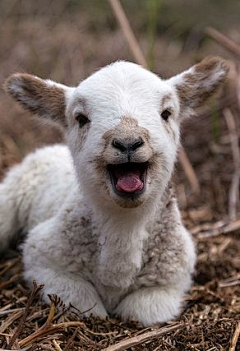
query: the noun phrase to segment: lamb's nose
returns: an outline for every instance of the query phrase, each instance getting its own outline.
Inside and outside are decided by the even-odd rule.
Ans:
[[[143,139],[141,138],[139,138],[130,143],[122,141],[115,139],[112,142],[112,146],[119,150],[123,152],[127,152],[134,151],[138,148],[142,146],[144,143]]]

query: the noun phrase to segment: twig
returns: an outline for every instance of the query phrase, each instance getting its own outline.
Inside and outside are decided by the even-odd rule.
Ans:
[[[80,327],[84,326],[84,323],[82,322],[72,321],[74,322],[66,322],[60,323],[56,325],[47,325],[45,324],[35,332],[24,339],[18,342],[18,343],[20,347],[29,345],[31,343],[42,337],[49,335],[66,328],[75,327]]]
[[[240,63],[238,62],[236,66],[237,75],[236,82],[236,90],[237,100],[239,111],[240,109]]]
[[[43,286],[44,285],[39,285],[39,287],[35,281],[33,281],[33,290],[32,290],[28,300],[26,306],[24,313],[20,322],[15,332],[10,340],[8,345],[9,349],[11,349],[14,343],[19,336],[23,329],[25,325],[26,319],[29,312],[29,310],[32,304],[34,299],[39,293],[42,290]]]
[[[0,311],[0,316],[4,316],[4,315],[20,311],[22,311],[26,308],[22,307],[24,308],[9,309],[4,311]]]
[[[7,310],[12,311],[9,309],[13,306],[14,306],[19,303],[25,302],[27,299],[27,297],[26,296],[22,296],[13,303],[10,303],[6,305],[1,308],[0,309],[0,316],[1,314],[1,313],[7,311]],[[22,309],[24,309],[23,307]]]
[[[6,265],[5,263],[2,270],[0,270],[0,276],[2,276],[4,274],[10,269],[18,263],[20,262],[20,258],[19,257],[10,261],[7,261]]]
[[[85,322],[77,321],[63,322],[58,324],[54,324],[52,323],[56,308],[57,299],[53,296],[49,296],[51,300],[51,304],[49,314],[47,320],[42,327],[37,330],[33,333],[22,340],[18,342],[18,343],[20,347],[27,346],[32,343],[38,340],[39,338],[53,334],[58,331],[68,328],[75,327],[84,327],[88,332],[93,333],[91,330],[87,329],[84,323]]]
[[[227,50],[235,57],[238,59],[240,59],[240,47],[233,41],[215,29],[211,27],[207,27],[206,29],[206,33],[213,39],[217,42]]]
[[[161,329],[154,330],[137,336],[126,339],[114,345],[108,347],[103,350],[105,351],[120,351],[125,350],[130,347],[135,346],[144,342],[159,338],[161,336],[178,329],[183,326],[183,323],[179,323],[174,325],[161,328]]]
[[[230,139],[232,151],[234,166],[235,170],[234,171],[230,188],[229,193],[229,216],[230,220],[236,220],[237,204],[239,197],[239,190],[240,168],[240,152],[238,144],[238,137],[236,125],[234,117],[232,114],[230,109],[226,108],[223,112],[229,132]]]
[[[221,282],[217,285],[221,288],[231,287],[235,286],[240,285],[240,279],[238,279],[238,280],[226,283],[222,282]]]
[[[0,333],[2,333],[15,321],[21,317],[23,313],[22,311],[19,311],[13,314],[9,317],[8,317],[4,323],[3,322],[0,328]]]
[[[109,2],[119,23],[130,49],[137,63],[147,68],[148,67],[147,62],[138,42],[135,36],[122,6],[121,5],[119,0],[109,0]],[[179,154],[179,159],[184,171],[195,194],[199,196],[200,190],[199,183],[197,177],[184,149],[182,148]]]
[[[238,276],[231,277],[226,279],[219,282],[218,285],[221,288],[229,287],[233,286],[240,285],[240,274],[236,275]]]
[[[141,65],[145,67],[147,67],[147,62],[140,47],[134,34],[131,28],[130,24],[124,11],[123,8],[118,0],[109,0],[109,2],[114,12],[126,39],[133,54],[137,62]]]
[[[21,276],[21,274],[16,274],[13,276],[7,281],[0,283],[0,289],[6,288],[6,286],[7,286],[18,280],[19,280],[19,279]]]
[[[200,194],[200,188],[198,180],[195,172],[183,147],[182,146],[179,152],[179,159],[182,166],[188,179],[195,194],[198,195]]]
[[[229,351],[235,351],[237,344],[240,333],[240,322],[238,322],[234,332],[233,337],[232,337],[230,346]]]
[[[205,239],[215,237],[220,235],[234,233],[240,230],[240,219],[236,220],[229,223],[225,223],[221,221],[216,223],[212,225],[212,228],[208,226],[204,227],[205,226],[199,226],[197,227],[198,231],[193,228],[191,231],[197,239]]]
[[[54,347],[55,347],[57,351],[62,351],[61,347],[59,345],[55,339],[53,341]]]
[[[213,223],[206,223],[198,225],[192,228],[191,227],[191,231],[192,235],[196,235],[200,233],[201,232],[206,232],[210,231],[214,229],[222,228],[222,227],[227,225],[230,222],[222,221],[224,220]]]
[[[78,329],[79,328],[76,328],[73,334],[69,339],[66,345],[63,350],[64,351],[70,350],[69,349],[74,340],[76,335],[77,335]]]

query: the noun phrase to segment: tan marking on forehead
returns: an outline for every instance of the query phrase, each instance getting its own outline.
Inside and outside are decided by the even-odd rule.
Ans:
[[[114,137],[126,138],[133,138],[141,136],[147,140],[149,140],[149,133],[147,129],[139,126],[137,120],[133,118],[129,117],[122,117],[120,123],[115,127],[104,133],[103,137],[107,142]]]
[[[138,121],[136,119],[129,117],[122,117],[120,122],[119,127],[124,128],[130,128],[137,127],[138,125]]]

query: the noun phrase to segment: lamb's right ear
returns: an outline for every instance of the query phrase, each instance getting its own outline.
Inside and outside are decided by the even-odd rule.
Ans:
[[[66,125],[65,114],[66,101],[66,97],[67,93],[74,89],[54,82],[49,80],[44,80],[29,74],[20,74],[12,74],[4,83],[4,90],[8,93],[25,108],[33,113],[59,122],[64,126]]]
[[[207,57],[199,63],[193,66],[189,69],[175,76],[167,81],[173,86],[174,86],[179,97],[181,108],[181,112],[182,116],[189,116],[193,114],[196,109],[202,106],[217,92],[219,88],[226,79],[228,74],[229,68],[229,64],[224,60],[218,57]]]

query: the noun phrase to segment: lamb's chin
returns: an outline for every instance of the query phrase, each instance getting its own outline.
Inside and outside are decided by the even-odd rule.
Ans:
[[[135,195],[133,194],[129,194],[124,196],[124,194],[122,195],[117,194],[112,188],[110,191],[111,202],[112,200],[115,204],[116,205],[122,208],[135,208],[139,207],[145,203],[147,195],[146,196],[146,192],[144,192],[140,194]]]
[[[114,199],[115,202],[119,207],[127,209],[141,207],[139,206],[143,205],[144,201],[138,200],[132,201],[128,201],[121,199]]]

